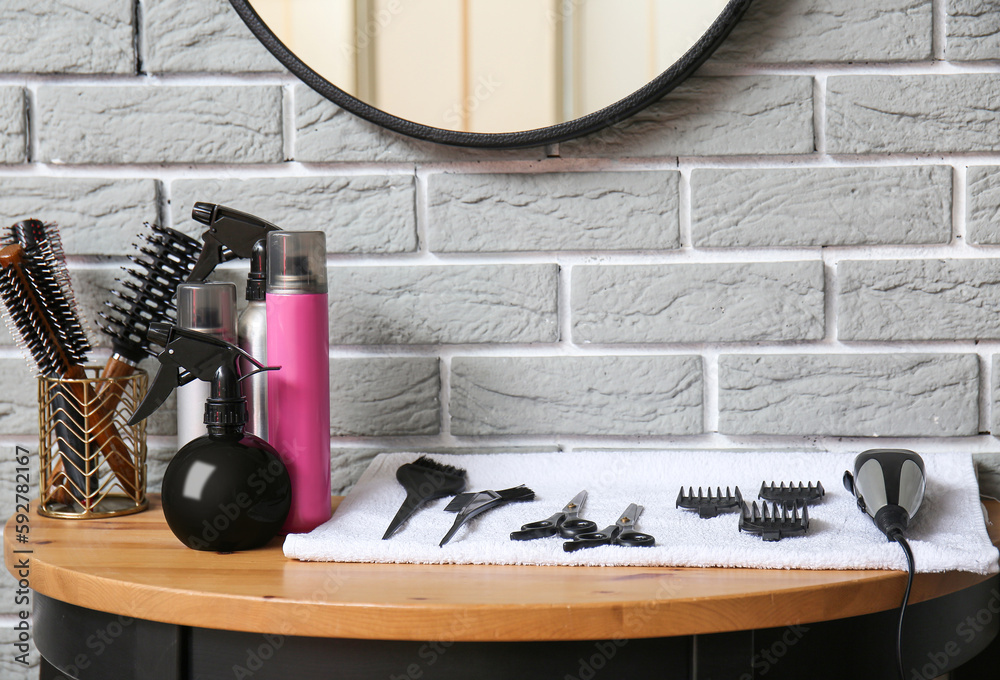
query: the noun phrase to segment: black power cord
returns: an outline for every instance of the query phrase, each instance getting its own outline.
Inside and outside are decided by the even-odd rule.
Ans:
[[[908,568],[908,576],[907,583],[902,603],[900,609],[897,632],[896,647],[896,656],[898,672],[900,680],[906,680],[903,666],[902,655],[902,645],[903,623],[907,605],[910,594],[915,572],[915,564],[912,551],[901,531],[897,529],[890,531],[889,539],[896,541],[903,550],[906,557]]]

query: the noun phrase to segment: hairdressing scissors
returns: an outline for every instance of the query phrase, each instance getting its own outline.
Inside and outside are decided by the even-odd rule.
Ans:
[[[629,505],[625,511],[614,524],[598,532],[584,533],[578,535],[563,544],[564,550],[568,552],[604,545],[618,545],[640,547],[646,547],[655,545],[655,538],[651,535],[634,531],[634,524],[643,511],[643,507],[634,503]]]
[[[558,535],[567,538],[572,538],[582,533],[593,532],[597,529],[596,523],[589,520],[583,520],[578,517],[580,509],[587,497],[587,491],[585,490],[579,493],[559,512],[546,519],[535,522],[524,524],[519,531],[512,532],[510,536],[511,540],[528,540]]]

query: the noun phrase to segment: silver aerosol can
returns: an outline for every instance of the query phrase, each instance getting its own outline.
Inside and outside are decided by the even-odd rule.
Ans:
[[[207,334],[230,343],[236,343],[236,304],[237,288],[233,282],[209,282],[205,283],[187,283],[178,285],[176,298],[178,326],[187,329]],[[204,423],[205,403],[211,395],[211,384],[201,381],[193,381],[176,389],[178,448],[198,437],[207,435],[208,431]]]
[[[239,347],[266,366],[266,346],[267,334],[265,292],[266,286],[266,238],[255,242],[251,256],[251,267],[246,286],[246,294],[247,306],[239,317],[238,324]],[[267,441],[268,437],[267,396],[267,373],[258,373],[241,381],[243,393],[247,400],[248,418],[244,431],[255,435]],[[248,361],[241,359],[241,374],[245,375],[254,370]]]

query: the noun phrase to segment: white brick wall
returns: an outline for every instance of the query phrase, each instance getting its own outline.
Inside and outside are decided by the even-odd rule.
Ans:
[[[850,451],[881,444],[935,451],[995,452],[1000,412],[995,354],[1000,356],[1000,71],[997,32],[1000,4],[976,0],[757,0],[717,56],[666,99],[613,128],[550,148],[484,152],[438,146],[383,131],[338,109],[292,78],[258,45],[224,0],[75,0],[69,12],[60,0],[9,1],[0,6],[0,211],[4,223],[31,216],[60,222],[84,309],[91,319],[142,221],[151,219],[196,235],[189,211],[195,199],[231,204],[295,229],[324,229],[330,248],[336,486],[345,489],[377,450],[620,447],[819,449]],[[0,444],[34,443],[25,378],[7,335],[0,344]],[[154,422],[152,480],[158,479],[173,444],[168,416]]]

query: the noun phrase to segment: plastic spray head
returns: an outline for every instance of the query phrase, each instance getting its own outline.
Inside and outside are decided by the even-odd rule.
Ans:
[[[266,239],[261,239],[256,242],[252,248],[250,272],[248,276],[246,288],[246,300],[251,301],[261,301],[265,300],[267,272],[267,243]]]
[[[129,420],[132,426],[154,413],[177,387],[198,379],[212,383],[212,391],[205,410],[205,423],[209,429],[209,434],[222,434],[228,432],[241,432],[246,420],[246,402],[239,385],[240,380],[265,370],[276,370],[281,367],[266,367],[239,347],[209,335],[163,323],[151,323],[147,335],[152,342],[165,347],[157,357],[160,365],[148,392]],[[258,368],[240,378],[238,363],[242,357]]]
[[[871,449],[856,456],[853,473],[846,470],[843,480],[845,486],[857,499],[858,507],[872,518],[877,527],[892,541],[894,536],[904,534],[910,521],[921,505],[925,487],[925,471],[922,459],[914,452],[902,449]]]
[[[197,202],[192,211],[192,218],[210,228],[202,234],[203,249],[188,279],[193,282],[205,280],[214,270],[218,264],[237,258],[251,258],[255,244],[271,231],[281,231],[280,227],[254,215],[212,203]]]

